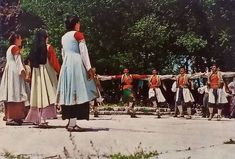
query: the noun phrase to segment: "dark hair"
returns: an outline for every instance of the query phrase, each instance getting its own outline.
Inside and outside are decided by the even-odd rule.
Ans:
[[[66,29],[67,31],[71,31],[75,29],[74,28],[76,24],[76,23],[80,22],[80,20],[79,16],[74,15],[71,15],[67,16],[65,23]]]
[[[15,44],[15,40],[20,38],[22,36],[20,34],[13,32],[12,32],[8,39],[10,44],[10,45],[14,45]]]
[[[29,56],[32,68],[33,67],[39,67],[40,64],[46,64],[47,60],[47,50],[46,39],[48,36],[47,31],[43,29],[39,29],[38,31],[37,29],[35,36],[32,49]]]
[[[25,61],[24,59],[24,64],[27,65],[29,64],[29,59],[30,61],[29,57],[30,56],[26,57]]]
[[[214,63],[210,66],[214,66],[218,67],[219,66],[215,63]]]

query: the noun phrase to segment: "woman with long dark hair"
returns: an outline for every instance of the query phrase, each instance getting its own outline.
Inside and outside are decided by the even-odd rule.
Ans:
[[[7,60],[0,86],[0,101],[3,101],[5,105],[5,109],[6,125],[21,125],[25,116],[25,105],[28,105],[28,97],[26,91],[24,77],[25,79],[25,70],[23,64],[21,60],[21,48],[22,42],[21,35],[16,33],[12,33],[9,39],[10,45],[6,53],[6,58]]]
[[[67,32],[63,36],[61,41],[62,43],[64,59],[61,69],[58,85],[57,94],[57,103],[61,106],[62,110],[62,119],[69,119],[67,126],[67,131],[82,131],[83,129],[76,125],[76,120],[78,119],[80,120],[85,119],[89,120],[89,102],[97,97],[97,92],[96,87],[94,81],[94,73],[91,67],[90,61],[87,48],[85,42],[84,36],[80,31],[80,22],[79,17],[75,16],[68,16],[66,22],[65,21]]]
[[[30,109],[25,121],[34,123],[40,126],[48,126],[47,119],[56,118],[56,109],[55,105],[56,94],[56,90],[55,88],[57,83],[55,78],[52,78],[52,76],[55,76],[50,73],[53,71],[59,73],[60,69],[60,65],[56,57],[55,51],[52,46],[47,44],[48,42],[48,36],[47,31],[43,29],[36,30],[36,32],[32,50],[29,56],[32,69],[31,94],[30,92]]]

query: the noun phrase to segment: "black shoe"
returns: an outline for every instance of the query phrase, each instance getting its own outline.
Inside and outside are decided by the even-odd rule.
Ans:
[[[7,119],[5,115],[3,118],[3,121],[7,121]]]
[[[94,112],[94,117],[99,117],[98,112]]]
[[[20,120],[14,120],[20,125],[22,125],[23,121],[24,120],[18,119]]]
[[[131,114],[131,118],[138,118],[135,114]]]
[[[84,129],[76,125],[73,127],[67,127],[67,131],[72,132],[83,132],[87,130],[85,129]]]
[[[6,125],[11,126],[20,126],[22,123],[21,124],[13,120],[9,121],[6,121]]]

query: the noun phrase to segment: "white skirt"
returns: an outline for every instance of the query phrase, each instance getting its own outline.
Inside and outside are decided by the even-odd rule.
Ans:
[[[56,96],[56,92],[53,86],[53,81],[51,81],[50,77],[45,65],[39,65],[39,68],[33,68],[32,75],[31,95],[30,102],[31,107],[44,108],[50,105],[55,103]]]
[[[154,88],[150,88],[148,94],[149,92],[149,98],[151,98],[156,97],[158,102],[165,102],[166,101],[165,98],[162,93],[160,88],[155,88],[155,90],[154,92]],[[155,94],[156,92],[156,96]]]
[[[189,89],[187,88],[183,88],[183,98],[185,103],[192,102],[194,102],[194,98]],[[179,93],[179,88],[177,88],[176,95],[176,101],[178,101]]]
[[[209,101],[208,102],[212,104],[218,103],[219,104],[223,104],[228,103],[228,101],[226,97],[226,94],[223,89],[217,89],[218,98],[216,102],[215,99],[215,97],[213,93],[213,89],[209,89]]]
[[[13,65],[7,64],[4,70],[0,86],[0,101],[9,102],[25,102],[27,106],[28,98],[26,90],[26,87],[24,79],[20,76],[17,70],[16,65]]]

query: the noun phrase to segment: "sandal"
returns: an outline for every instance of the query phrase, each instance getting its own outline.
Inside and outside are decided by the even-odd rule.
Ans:
[[[43,122],[45,123],[41,123],[37,126],[40,128],[48,128],[49,127],[48,122]]]
[[[3,121],[7,121],[7,117],[5,115],[3,118]]]
[[[6,125],[11,126],[18,126],[22,125],[18,122],[14,120],[10,120],[12,121],[6,121]]]
[[[211,121],[213,117],[213,115],[210,115],[208,119],[208,121]]]
[[[217,121],[221,121],[222,117],[223,116],[219,115],[217,117]]]
[[[139,118],[134,114],[133,113],[129,116],[132,118]]]
[[[69,127],[68,125],[67,130],[67,131],[72,132],[82,132],[86,130],[76,125],[73,127]]]
[[[98,112],[96,110],[94,113],[94,117],[99,117]]]
[[[184,118],[184,115],[179,115],[176,117],[180,118]]]
[[[192,119],[192,117],[193,116],[190,115],[186,116],[186,119]]]

